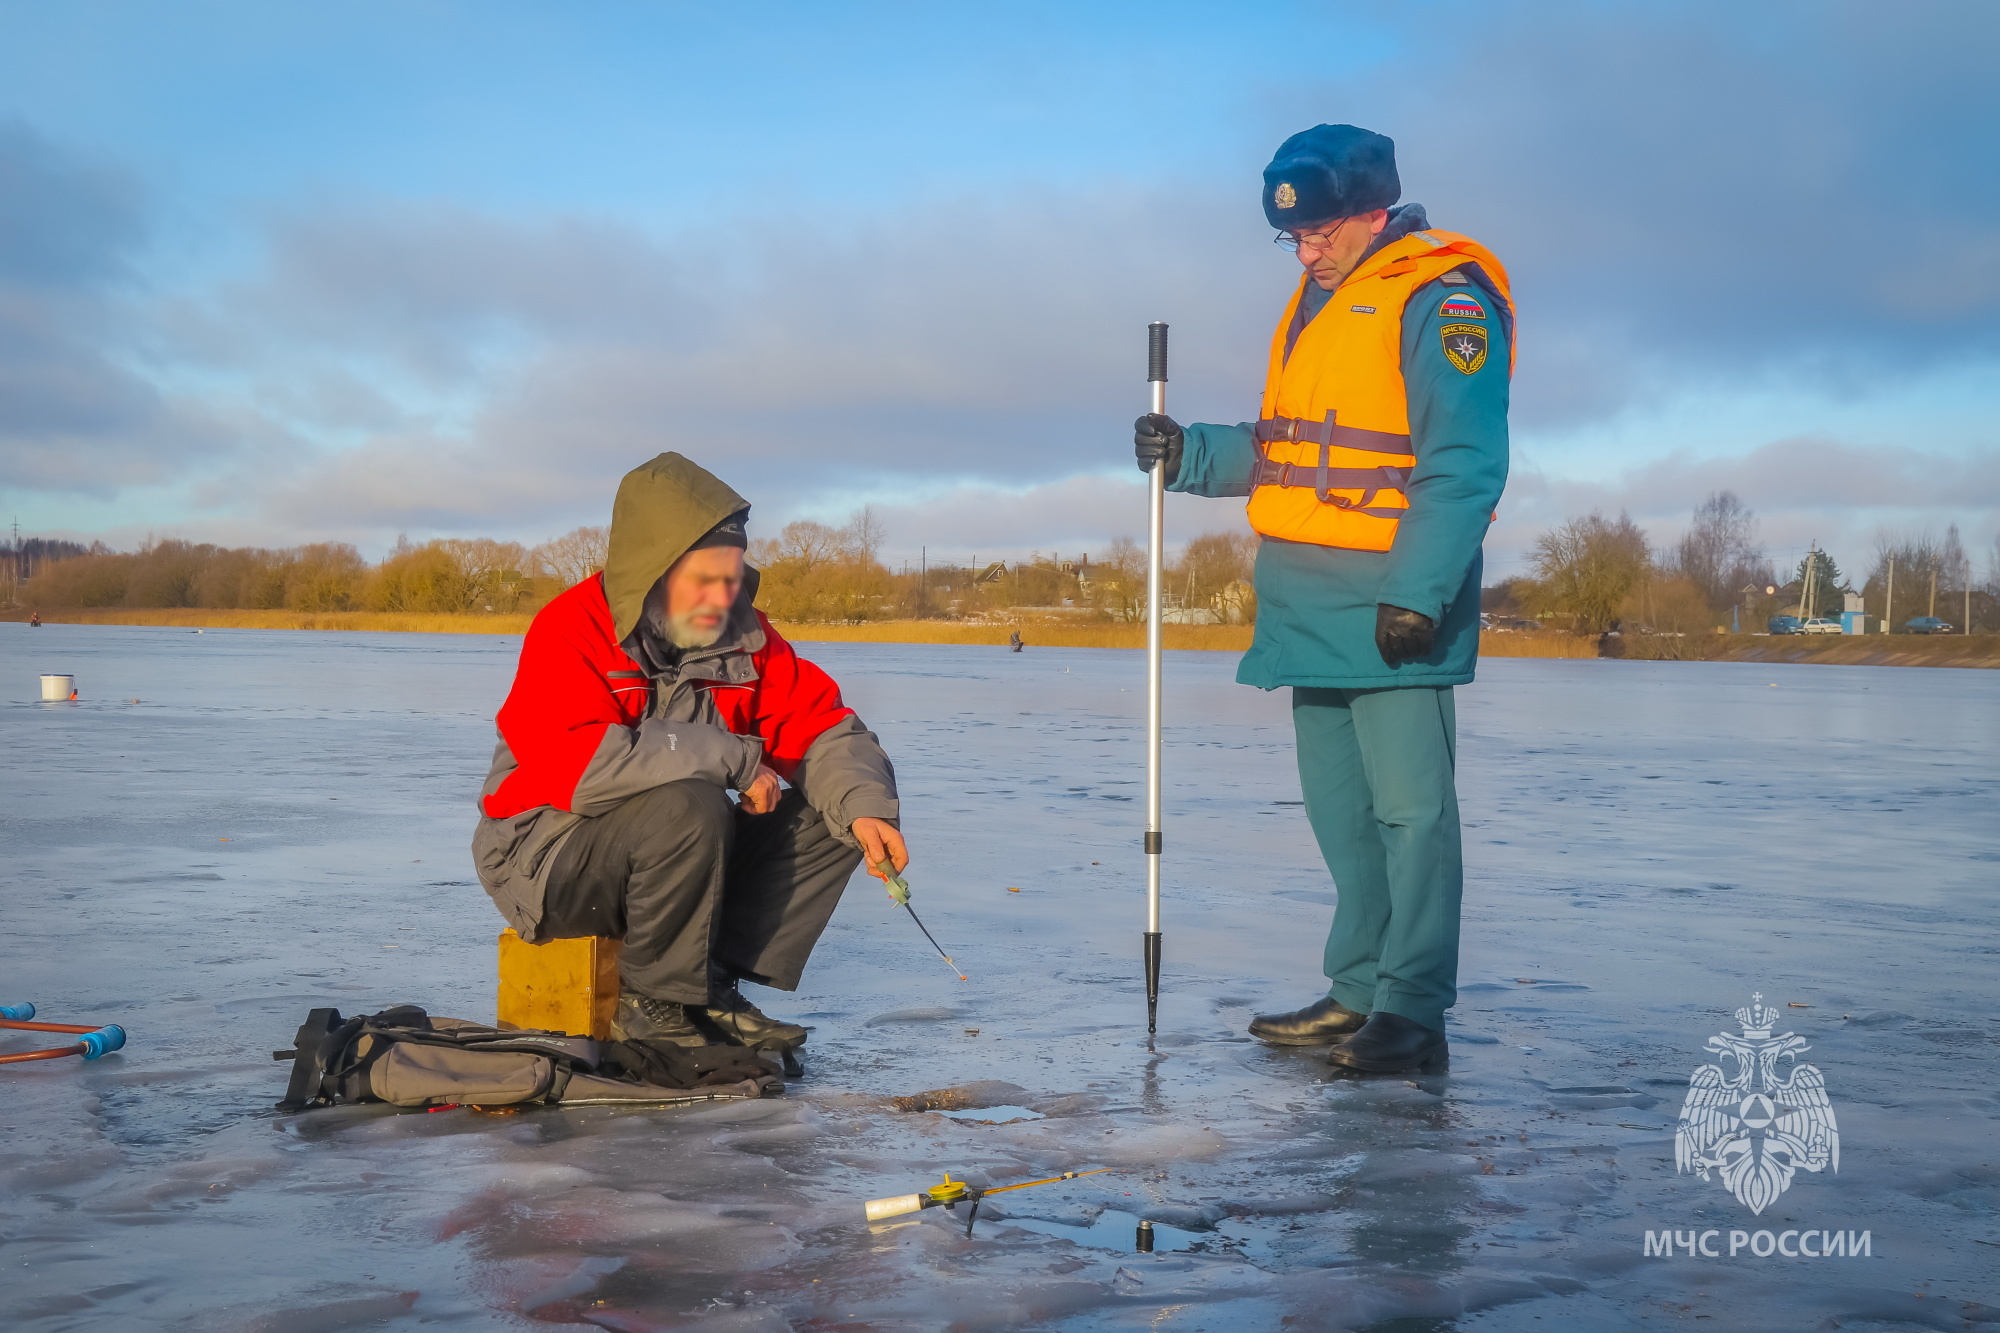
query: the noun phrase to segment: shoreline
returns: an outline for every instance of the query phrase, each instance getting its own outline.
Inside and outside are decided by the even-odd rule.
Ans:
[[[1728,661],[1749,663],[2000,668],[2000,635],[1833,637],[1718,635],[1659,642],[1685,651],[1678,655],[1652,653],[1647,639],[1628,640],[1632,660]],[[196,629],[257,629],[522,635],[532,620],[532,614],[506,614],[106,608],[47,612],[45,625],[114,625]],[[854,624],[776,624],[787,639],[797,642],[857,642],[1005,646],[1010,633],[1019,630],[1028,647],[1144,648],[1143,625],[1032,620],[1014,623],[892,620]],[[1480,653],[1486,657],[1596,659],[1595,639],[1556,632],[1490,632],[1481,636]],[[1251,626],[1165,625],[1166,647],[1177,650],[1245,652],[1251,643]],[[0,611],[0,623],[26,623],[28,611]]]

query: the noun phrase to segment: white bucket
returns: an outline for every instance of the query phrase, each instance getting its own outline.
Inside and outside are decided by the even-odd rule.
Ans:
[[[40,677],[41,685],[41,700],[46,701],[67,701],[74,692],[74,676],[67,674],[45,674]]]

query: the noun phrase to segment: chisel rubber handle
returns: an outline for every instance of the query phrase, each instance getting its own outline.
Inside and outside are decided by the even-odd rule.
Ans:
[[[122,1049],[127,1038],[123,1028],[114,1024],[82,1035],[80,1043],[83,1047],[83,1059],[94,1060],[106,1054]]]
[[[1168,380],[1168,325],[1163,322],[1154,322],[1148,325],[1148,382],[1164,382]]]

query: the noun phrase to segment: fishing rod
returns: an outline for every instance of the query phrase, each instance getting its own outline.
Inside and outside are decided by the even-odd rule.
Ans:
[[[115,1024],[97,1027],[29,1022],[36,1012],[36,1006],[25,1002],[18,1005],[0,1005],[0,1029],[79,1034],[83,1040],[71,1045],[0,1055],[0,1064],[19,1063],[61,1058],[76,1055],[91,1061],[123,1048],[126,1038],[124,1030]]]
[[[1114,1171],[1119,1168],[1100,1168],[1091,1170],[1066,1172],[1056,1177],[988,1188],[976,1187],[951,1178],[947,1170],[941,1184],[916,1193],[867,1201],[864,1207],[866,1219],[872,1223],[938,1206],[954,1209],[958,1202],[968,1202],[970,1206],[965,1235],[970,1238],[980,1202],[987,1196]]]
[[[958,967],[953,958],[945,952],[918,917],[910,903],[911,892],[908,883],[896,871],[892,861],[886,858],[874,867],[883,875],[886,889],[892,900],[904,907],[921,932],[961,981],[970,979]]]
[[[1161,959],[1161,859],[1163,844],[1161,784],[1164,499],[1165,467],[1163,459],[1149,469],[1149,544],[1147,582],[1147,666],[1148,688],[1147,776],[1147,825],[1143,844],[1147,862],[1147,925],[1143,936],[1142,955],[1146,983],[1149,1044],[1156,1031]],[[1164,415],[1168,352],[1168,324],[1156,321],[1148,326],[1148,379],[1151,392],[1151,413]]]

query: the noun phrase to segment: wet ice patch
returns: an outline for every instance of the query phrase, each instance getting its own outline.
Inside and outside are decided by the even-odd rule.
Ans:
[[[930,1022],[950,1020],[961,1016],[959,1010],[942,1006],[903,1009],[881,1013],[866,1020],[865,1026],[875,1026],[888,1024]]]
[[[1046,1119],[1043,1114],[1026,1107],[1017,1105],[999,1105],[975,1109],[945,1110],[934,1113],[963,1123],[999,1125]]]
[[[944,1112],[962,1111],[1017,1104],[1026,1094],[1026,1090],[1018,1085],[999,1080],[981,1080],[890,1099],[895,1109],[905,1112],[939,1111]]]
[[[1037,1218],[1007,1218],[1003,1224],[1071,1241],[1090,1248],[1137,1253],[1139,1216],[1107,1208],[1090,1222],[1081,1224]],[[1156,1221],[1153,1225],[1152,1251],[1156,1253],[1186,1250],[1208,1239],[1202,1233]]]

